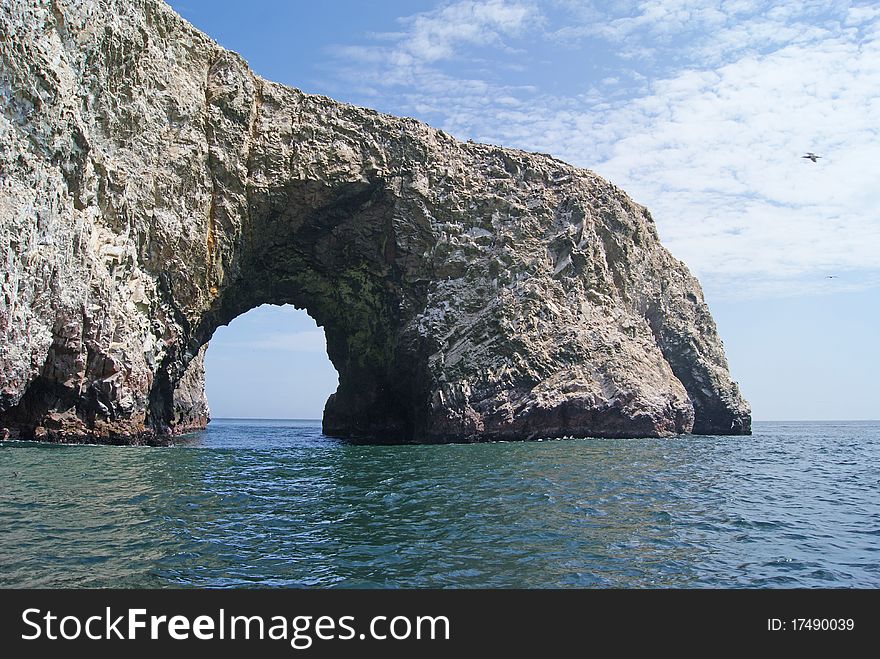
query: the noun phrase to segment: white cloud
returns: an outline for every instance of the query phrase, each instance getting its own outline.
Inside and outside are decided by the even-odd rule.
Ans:
[[[270,333],[256,336],[244,341],[225,341],[219,336],[212,339],[211,347],[221,347],[227,351],[253,350],[274,352],[279,351],[326,354],[326,342],[324,332],[319,329],[298,332],[282,333]]]
[[[875,286],[880,274],[880,186],[875,173],[880,156],[880,99],[880,10],[839,1],[769,5],[748,0],[705,2],[682,0],[614,4],[614,12],[593,4],[555,0],[556,13],[537,18],[534,7],[494,1],[477,17],[475,2],[461,2],[403,21],[401,33],[364,53],[351,71],[377,98],[394,89],[395,111],[427,118],[459,137],[547,152],[606,176],[652,210],[665,244],[694,270],[715,295],[760,295],[823,289],[829,286]],[[439,66],[442,59],[460,57],[463,44],[491,43],[526,30],[530,40],[559,48],[583,39],[619,58],[612,76],[603,71],[591,85],[563,94],[544,90],[540,79],[532,85],[516,85]],[[816,164],[799,158],[808,150],[824,155]]]
[[[418,14],[402,21],[407,29],[393,54],[408,63],[407,57],[425,62],[430,62],[455,56],[456,46],[461,43],[479,44],[500,43],[501,36],[520,33],[530,18],[536,18],[536,10],[530,4],[506,2],[502,0],[490,0],[483,2],[465,0],[444,6],[434,11]]]
[[[858,26],[876,19],[880,17],[880,7],[874,6],[858,6],[848,8],[845,24]]]
[[[503,38],[520,34],[527,28],[540,24],[540,13],[531,3],[502,0],[461,0],[457,2],[442,5],[436,9],[400,19],[402,31],[371,35],[379,44],[371,46],[337,46],[333,53],[341,58],[363,64],[383,64],[383,73],[392,77],[377,78],[385,85],[416,83],[419,76],[425,73],[425,66],[443,60],[455,59],[463,45],[493,46],[507,51]],[[375,71],[361,70],[376,81]]]
[[[805,46],[791,45],[764,56],[748,56],[711,72],[686,71],[673,78],[654,83],[651,94],[617,109],[604,122],[630,128],[629,133],[616,138],[597,167],[653,210],[668,246],[701,274],[717,279],[729,279],[727,289],[735,289],[738,277],[749,276],[781,280],[817,276],[826,271],[880,270],[876,252],[880,242],[880,195],[875,174],[880,146],[871,109],[880,80],[880,69],[866,62],[880,61],[876,44],[859,46],[842,39],[831,39]],[[825,155],[816,165],[798,157],[807,150]]]

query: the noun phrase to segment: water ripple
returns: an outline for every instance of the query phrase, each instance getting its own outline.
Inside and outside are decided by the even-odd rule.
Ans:
[[[279,586],[388,587],[880,587],[880,510],[875,465],[880,457],[880,423],[759,423],[751,438],[683,437],[666,440],[586,440],[439,446],[355,446],[322,437],[318,423],[214,421],[209,429],[171,448],[71,447],[4,442],[0,453],[0,586],[47,587]]]

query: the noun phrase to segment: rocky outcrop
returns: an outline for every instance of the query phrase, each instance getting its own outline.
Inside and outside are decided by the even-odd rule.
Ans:
[[[418,442],[572,436],[655,436],[686,432],[748,434],[750,413],[729,375],[720,341],[696,279],[660,245],[650,213],[597,175],[544,155],[460,141],[414,120],[388,116],[261,80],[237,54],[226,52],[157,0],[9,1],[0,6],[0,374],[0,424],[20,438],[130,442],[156,441],[203,426],[209,418],[203,392],[205,348],[215,329],[260,303],[291,304],[306,309],[326,331],[327,350],[341,380],[324,413],[325,433],[384,442]]]

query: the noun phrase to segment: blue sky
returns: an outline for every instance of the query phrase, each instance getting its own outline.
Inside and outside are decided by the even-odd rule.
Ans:
[[[423,120],[458,137],[546,152],[604,175],[651,209],[665,245],[699,277],[725,343],[732,370],[759,419],[879,418],[880,352],[880,166],[880,7],[866,2],[764,2],[745,0],[595,2],[568,0],[326,1],[322,2],[172,0],[175,10],[224,46],[242,54],[258,75],[337,99]],[[208,394],[214,416],[320,417],[324,399],[335,387],[335,373],[324,356],[320,331],[303,313],[262,306],[217,331],[208,352]],[[799,157],[808,150],[824,156],[815,164]]]

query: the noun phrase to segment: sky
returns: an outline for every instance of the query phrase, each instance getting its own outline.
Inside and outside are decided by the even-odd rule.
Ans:
[[[838,1],[764,2],[753,0],[689,0],[593,2],[586,0],[359,0],[289,1],[172,0],[175,10],[225,47],[240,53],[258,75],[311,92],[425,121],[460,138],[548,153],[603,175],[651,210],[664,245],[699,277],[724,343],[732,371],[758,419],[880,419],[880,346],[880,45],[880,8],[875,3]],[[216,332],[207,354],[207,392],[214,416],[318,418],[337,378],[326,357],[319,328],[302,312],[264,305]],[[809,150],[823,156],[816,164],[799,157]]]

